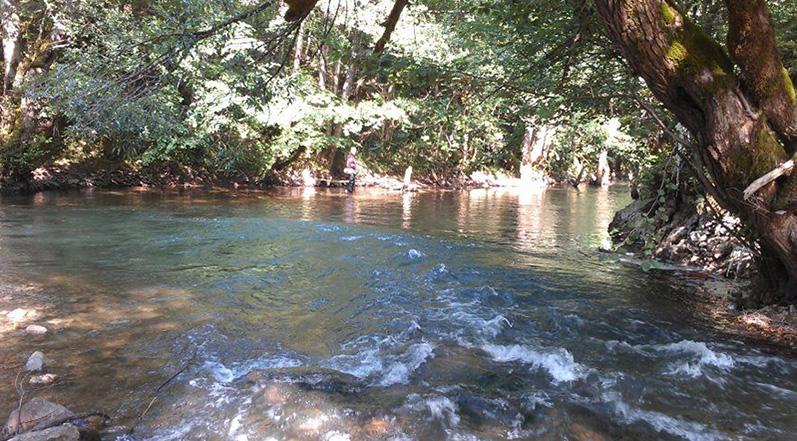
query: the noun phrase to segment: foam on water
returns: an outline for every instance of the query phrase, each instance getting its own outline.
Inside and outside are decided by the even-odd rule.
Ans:
[[[745,360],[736,360],[730,355],[710,349],[706,343],[689,340],[682,340],[674,343],[650,345],[632,345],[623,341],[606,341],[606,346],[610,351],[623,350],[635,352],[650,357],[656,357],[669,354],[684,357],[686,360],[671,363],[664,373],[672,375],[683,375],[694,378],[707,374],[704,368],[709,367],[727,373],[737,365],[737,361]]]
[[[324,434],[323,441],[350,441],[351,437],[348,434],[337,431],[331,431]]]
[[[425,398],[421,398],[418,394],[410,394],[407,399],[406,407],[417,412],[429,411],[429,416],[433,419],[439,421],[445,428],[452,429],[458,427],[460,420],[459,413],[459,409],[457,405],[447,397],[437,395]]]
[[[426,341],[409,345],[404,348],[402,343],[420,327],[416,322],[412,322],[409,328],[395,336],[389,336],[377,339],[373,336],[358,339],[344,346],[344,348],[356,348],[362,346],[368,347],[352,354],[340,354],[321,362],[321,366],[349,374],[362,379],[370,379],[373,385],[383,387],[408,383],[412,374],[430,358],[434,356],[434,346]]]
[[[408,250],[407,255],[411,260],[416,260],[421,259],[424,255],[425,254],[415,249],[412,249]]]
[[[253,370],[266,369],[287,368],[298,367],[304,365],[302,361],[295,358],[271,355],[265,355],[256,359],[235,363],[230,368],[217,360],[206,360],[203,364],[203,369],[209,372],[216,381],[221,384],[227,384],[238,378],[247,374]]]
[[[433,354],[434,349],[433,346],[427,343],[419,343],[411,346],[407,352],[407,360],[403,362],[396,362],[392,363],[383,376],[377,383],[381,386],[386,387],[397,384],[404,384],[408,382],[411,374],[430,358]]]
[[[488,354],[497,362],[519,362],[530,365],[535,368],[545,370],[552,378],[555,383],[572,381],[583,376],[587,369],[580,364],[575,362],[571,353],[563,348],[559,348],[539,350],[525,346],[513,345],[506,346],[493,344],[484,344],[479,347]]]

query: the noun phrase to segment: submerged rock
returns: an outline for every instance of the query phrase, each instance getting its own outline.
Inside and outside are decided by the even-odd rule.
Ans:
[[[395,431],[393,424],[389,420],[382,418],[372,418],[366,423],[364,425],[362,429],[369,438],[370,439],[381,437],[386,435]]]
[[[302,389],[342,394],[355,394],[360,392],[364,387],[362,380],[352,375],[330,369],[305,367],[297,367],[295,368],[283,368],[258,371],[252,371],[246,376],[246,380],[251,383],[290,383]]]
[[[28,431],[36,427],[44,427],[54,422],[74,416],[74,414],[66,408],[58,404],[39,398],[35,398],[22,405],[21,411],[14,410],[8,417],[5,427],[6,433],[12,433]]]
[[[44,355],[41,351],[36,351],[29,357],[25,365],[25,371],[32,372],[36,372],[43,371],[46,367],[46,359]]]
[[[34,315],[34,312],[21,308],[17,308],[10,312],[6,315],[8,319],[14,322],[18,322],[23,321],[27,318],[29,318]]]
[[[29,383],[35,385],[46,385],[51,384],[57,380],[58,376],[54,374],[48,373],[49,374],[35,375],[30,378]]]
[[[505,400],[499,399],[490,399],[468,394],[461,394],[456,398],[456,403],[464,416],[468,416],[477,424],[496,424],[506,426],[510,426],[519,418],[519,412]]]
[[[25,333],[29,335],[43,335],[47,333],[48,331],[46,327],[38,325],[30,325],[25,328]]]
[[[24,433],[11,438],[9,441],[78,441],[80,438],[80,434],[77,428],[69,424],[65,424],[60,426],[55,427],[39,431]]]

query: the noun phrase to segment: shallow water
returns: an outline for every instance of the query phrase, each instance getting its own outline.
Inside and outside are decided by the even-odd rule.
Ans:
[[[288,190],[249,194],[209,193],[172,194],[125,192],[54,193],[0,200],[0,298],[24,300],[51,332],[35,338],[14,329],[1,332],[0,412],[15,407],[14,376],[30,351],[42,349],[61,380],[53,387],[29,392],[56,400],[77,411],[102,410],[115,416],[109,439],[311,440],[404,439],[430,440],[523,439],[558,440],[789,440],[797,428],[797,360],[735,340],[712,323],[710,306],[697,299],[687,285],[622,264],[615,256],[594,252],[607,241],[606,229],[614,212],[629,201],[624,190],[552,190],[531,194],[502,191],[440,192],[406,195],[361,190],[352,196],[332,191]],[[186,364],[188,369],[165,387],[132,436],[123,434],[152,399],[156,388]],[[307,384],[307,376],[321,377],[321,383]]]

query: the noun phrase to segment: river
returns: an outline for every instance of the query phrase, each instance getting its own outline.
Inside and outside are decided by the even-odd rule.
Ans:
[[[335,191],[293,189],[246,193],[99,191],[41,194],[0,199],[0,301],[22,303],[49,332],[43,336],[27,336],[20,330],[2,328],[0,348],[0,411],[5,415],[16,406],[15,375],[31,351],[43,350],[59,382],[28,393],[57,401],[76,411],[101,410],[114,416],[106,439],[147,440],[476,440],[480,439],[587,440],[792,440],[797,436],[797,360],[754,344],[742,342],[712,321],[712,307],[677,277],[650,274],[596,249],[608,243],[607,227],[615,211],[630,201],[624,188],[608,190],[553,189],[523,195],[507,189],[402,194],[363,190],[351,195]],[[124,433],[151,401],[157,387],[185,366],[186,370],[165,386],[132,435]]]

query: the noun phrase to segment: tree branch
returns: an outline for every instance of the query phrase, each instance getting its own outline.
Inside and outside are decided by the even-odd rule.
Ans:
[[[795,166],[795,160],[797,160],[797,153],[792,158],[756,180],[745,189],[743,195],[744,200],[748,200],[754,194],[761,189],[776,180],[782,176],[790,174]]]
[[[387,19],[384,24],[385,29],[382,35],[375,45],[373,52],[376,54],[381,54],[384,50],[386,45],[389,41],[392,34],[395,29],[398,22],[403,11],[408,4],[410,0],[396,0]]]

